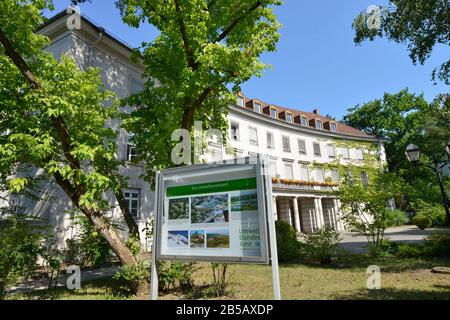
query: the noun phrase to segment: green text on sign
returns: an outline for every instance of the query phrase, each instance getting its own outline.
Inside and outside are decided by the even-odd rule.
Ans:
[[[216,182],[200,184],[172,187],[167,188],[167,197],[171,197],[186,196],[198,194],[212,193],[234,191],[256,189],[257,181],[256,183],[256,178],[246,178],[248,179],[243,179],[227,181]]]

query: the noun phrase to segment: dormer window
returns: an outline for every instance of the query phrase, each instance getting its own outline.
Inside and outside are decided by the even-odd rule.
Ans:
[[[270,109],[271,115],[271,117],[277,119],[278,117],[278,110],[276,108],[272,108]]]
[[[335,123],[330,123],[330,131],[336,133],[337,131],[337,124]]]
[[[262,107],[260,103],[256,102],[255,101],[253,105],[254,107],[254,111],[258,113],[262,113],[261,112]]]
[[[316,129],[323,129],[323,124],[321,120],[317,120],[315,121],[316,127]]]
[[[308,127],[309,123],[308,118],[305,116],[301,116],[301,125],[307,127]]]
[[[294,122],[293,121],[293,114],[291,113],[286,113],[286,121],[290,123]]]
[[[237,105],[240,107],[244,107],[244,103],[245,103],[244,99],[245,98],[239,95],[237,97]]]

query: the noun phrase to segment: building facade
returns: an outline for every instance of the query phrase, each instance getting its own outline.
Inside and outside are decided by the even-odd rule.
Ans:
[[[375,159],[375,166],[382,166],[385,161],[384,147],[381,141],[360,131],[320,115],[319,109],[312,112],[304,112],[265,103],[257,99],[249,99],[241,93],[237,98],[236,105],[230,106],[228,146],[210,144],[208,150],[209,161],[244,157],[259,154],[267,155],[270,160],[270,169],[273,180],[273,200],[276,218],[290,223],[297,232],[312,232],[326,225],[330,225],[339,231],[345,228],[339,219],[340,213],[340,205],[335,193],[344,176],[355,176],[364,183],[368,183],[369,175],[366,169],[368,159]],[[51,38],[51,43],[46,50],[51,51],[57,59],[63,54],[70,54],[82,71],[91,66],[100,68],[103,81],[106,89],[113,91],[122,99],[143,89],[142,76],[144,70],[142,66],[131,61],[132,49],[86,18],[82,18],[81,29],[70,30],[67,26],[67,13],[61,13],[48,21],[39,32]],[[118,142],[120,159],[127,161],[127,165],[121,169],[121,173],[129,178],[129,187],[124,193],[131,212],[137,221],[140,230],[144,229],[147,219],[153,215],[154,201],[154,194],[149,185],[139,177],[144,173],[144,168],[131,162],[136,153],[126,131],[121,131]],[[29,208],[29,212],[43,219],[53,226],[58,237],[64,240],[73,236],[70,219],[73,214],[73,208],[69,199],[57,185],[47,184],[44,191],[45,201],[32,202],[26,199],[19,199],[17,204]],[[121,217],[118,208],[111,212],[112,217]],[[107,196],[113,205],[116,201],[112,194]],[[120,126],[118,120],[113,126]]]

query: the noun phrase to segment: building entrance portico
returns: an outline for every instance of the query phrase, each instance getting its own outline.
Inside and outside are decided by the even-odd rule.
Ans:
[[[320,197],[312,195],[274,195],[274,201],[275,215],[276,219],[287,222],[294,228],[297,233],[310,233],[318,230],[325,226],[330,226],[335,230],[343,231],[343,226],[339,219],[339,200],[335,198],[324,197]]]

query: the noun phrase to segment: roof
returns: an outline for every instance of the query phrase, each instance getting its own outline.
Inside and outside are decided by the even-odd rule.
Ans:
[[[244,104],[247,109],[251,110],[256,113],[249,105],[251,106],[254,101],[260,102],[263,110],[268,107],[272,108],[276,108],[278,112],[278,117],[281,121],[280,116],[283,112],[287,112],[292,114],[294,118],[300,116],[305,116],[308,118],[309,122],[308,128],[314,129],[320,131],[327,130],[325,131],[330,131],[329,128],[324,127],[323,129],[316,129],[315,122],[310,120],[322,120],[323,125],[331,123],[335,123],[337,126],[337,133],[352,136],[364,138],[371,138],[376,139],[376,137],[368,134],[360,130],[344,124],[333,119],[323,116],[319,113],[304,111],[296,109],[289,108],[265,102],[257,98],[253,98],[251,99],[247,97],[242,93],[238,94],[245,98]],[[270,112],[268,113],[262,112],[261,115],[271,118]],[[300,122],[294,122],[294,124],[301,126]]]

